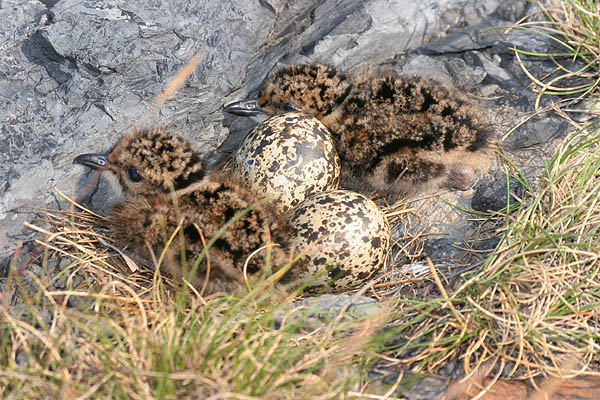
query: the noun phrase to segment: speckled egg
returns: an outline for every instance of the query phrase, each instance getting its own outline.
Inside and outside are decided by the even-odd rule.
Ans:
[[[346,290],[361,284],[382,268],[387,257],[390,243],[390,227],[380,208],[371,200],[360,194],[344,189],[315,194],[287,213],[291,234],[290,244],[297,254],[304,251],[308,252],[292,266],[288,274],[288,280],[292,281],[311,276],[319,276],[306,288],[310,291],[318,290],[326,286],[327,291],[337,292]]]
[[[306,114],[295,112],[274,116],[260,123],[245,139],[233,158],[233,172],[240,176],[258,196],[273,198],[282,212],[295,206],[311,195],[323,191],[337,189],[340,179],[340,161],[330,134],[320,121]]]

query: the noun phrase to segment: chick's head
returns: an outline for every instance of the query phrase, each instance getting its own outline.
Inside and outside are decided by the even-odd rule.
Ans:
[[[174,135],[158,130],[139,130],[127,135],[117,142],[108,155],[98,154],[82,154],[74,159],[74,163],[78,163],[105,173],[126,195],[167,193],[173,190],[182,189],[203,178],[205,174],[201,161],[201,155],[186,141]]]

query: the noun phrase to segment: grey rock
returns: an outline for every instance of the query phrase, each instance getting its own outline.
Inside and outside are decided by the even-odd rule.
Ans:
[[[417,55],[413,57],[407,57],[399,60],[399,68],[401,73],[408,75],[424,75],[435,79],[448,80],[452,79],[452,76],[448,67],[448,63],[444,60],[426,55]]]
[[[335,319],[339,322],[346,322],[350,320],[359,320],[375,313],[379,308],[379,303],[374,299],[364,296],[340,294],[324,294],[317,297],[310,297],[297,301],[288,304],[279,311],[276,320],[278,324],[285,320],[288,324],[292,323],[296,325],[297,329],[308,330],[314,330],[325,325],[330,325]],[[342,316],[338,321],[338,316]]]
[[[570,128],[569,123],[565,120],[557,116],[550,116],[546,114],[531,119],[530,122],[522,126],[518,135],[511,135],[504,143],[507,147],[519,149],[528,148],[541,144],[550,142],[551,140],[564,135]]]
[[[497,248],[502,238],[498,236],[493,236],[486,239],[479,240],[473,244],[473,249],[479,251],[484,252],[487,254],[491,254],[491,252]],[[462,283],[461,281],[457,281],[458,284]],[[456,288],[456,283],[455,286]]]
[[[450,382],[450,378],[439,376],[423,376],[407,371],[400,370],[397,366],[394,368],[376,366],[368,375],[370,381],[369,388],[372,392],[384,394],[388,392],[393,385],[397,382],[398,378],[401,378],[400,385],[389,395],[395,398],[399,398],[411,400],[424,400],[439,399],[444,393]]]
[[[310,297],[294,302],[289,305],[289,309],[300,307],[310,310],[325,311],[330,315],[335,315],[344,310],[348,313],[360,316],[364,316],[377,311],[379,304],[376,300],[369,297],[363,296],[349,295],[341,294],[337,295],[333,294],[324,294],[318,297]]]
[[[423,251],[427,256],[431,258],[433,262],[440,261],[448,262],[450,260],[457,260],[463,253],[464,244],[460,243],[456,243],[450,238],[443,237],[429,240],[425,243]]]
[[[522,183],[513,178],[509,179],[508,184],[505,177],[503,177],[492,181],[488,181],[479,185],[472,199],[472,209],[483,212],[498,211],[505,209],[509,202],[513,204],[520,201],[523,197],[525,189]]]
[[[444,377],[432,376],[428,376],[414,381],[408,384],[402,385],[396,390],[397,396],[401,395],[410,400],[426,400],[439,398],[444,392],[448,384],[448,380]]]
[[[465,63],[468,65],[477,65],[485,71],[490,80],[498,84],[502,87],[514,88],[517,90],[522,90],[525,89],[516,82],[514,76],[507,70],[501,67],[502,59],[498,54],[495,54],[496,58],[495,60],[487,54],[478,51],[474,51],[464,56],[466,60]]]

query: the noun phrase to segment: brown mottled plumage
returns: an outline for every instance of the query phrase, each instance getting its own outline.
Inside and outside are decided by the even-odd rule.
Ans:
[[[341,159],[343,185],[354,189],[393,194],[412,192],[418,188],[446,186],[465,188],[471,184],[477,171],[487,171],[491,152],[492,131],[477,103],[453,85],[426,78],[402,76],[392,71],[369,71],[356,75],[349,84],[345,75],[323,65],[301,66],[294,65],[285,68],[263,83],[260,90],[255,114],[281,112],[290,104],[296,104],[322,121],[333,135]],[[226,106],[225,111],[242,115],[252,115],[248,102],[238,102]],[[239,112],[238,103],[246,105],[243,113]]]
[[[200,263],[197,273],[189,277],[193,285],[200,290],[203,286],[208,271],[210,275],[204,293],[229,292],[243,282],[242,268],[246,259],[255,251],[271,243],[277,243],[284,231],[269,205],[261,202],[249,191],[230,177],[223,177],[215,173],[205,174],[201,165],[199,153],[186,141],[170,134],[154,130],[144,130],[131,133],[120,140],[106,156],[95,154],[83,154],[73,161],[101,171],[122,187],[126,200],[114,206],[109,219],[114,238],[131,253],[153,265],[152,258],[158,259],[163,251],[168,238],[181,223],[185,250],[184,255],[177,235],[166,252],[166,256],[160,266],[162,270],[177,278],[190,269],[204,249],[203,238],[207,244],[232,217],[239,216],[216,240],[209,251],[209,256]],[[249,275],[260,271],[265,265],[265,251],[260,251],[248,261],[247,270]],[[284,260],[283,249],[271,245],[273,264],[281,264]]]
[[[304,111],[321,120],[331,115],[344,100],[351,89],[351,85],[343,74],[339,73],[333,68],[319,64],[313,65],[293,65],[281,70],[272,78],[263,82],[259,94],[257,103],[262,109],[273,111],[277,113],[293,110],[296,103],[302,107]]]
[[[134,198],[116,205],[113,209],[110,219],[114,236],[118,241],[136,254],[148,260],[152,259],[151,248],[155,258],[159,257],[165,246],[166,240],[182,220],[181,230],[185,239],[185,265],[182,260],[181,247],[177,235],[167,252],[160,269],[179,279],[184,264],[188,271],[204,250],[203,237],[205,243],[218,234],[219,230],[231,219],[241,214],[247,208],[252,208],[220,234],[209,251],[210,276],[204,293],[229,292],[244,282],[242,268],[247,258],[255,251],[271,243],[277,243],[281,237],[281,226],[269,205],[259,203],[254,195],[228,178],[212,175],[174,195],[162,194]],[[265,257],[266,251],[259,251],[247,263],[247,274],[251,276],[262,270],[266,265]],[[208,264],[206,257],[199,266],[197,273],[190,276],[192,285],[199,289],[203,286]],[[273,245],[271,249],[273,265],[279,265],[286,259],[280,247]]]
[[[337,133],[339,153],[345,167],[347,180],[354,179],[377,191],[394,193],[409,192],[417,185],[436,187],[445,185],[460,189],[469,186],[474,179],[475,171],[487,171],[490,155],[491,125],[482,117],[483,113],[476,103],[459,89],[450,84],[420,77],[408,77],[389,71],[385,72],[367,72],[356,77],[352,93],[347,97],[335,119],[329,122],[332,131]]]
[[[105,171],[104,175],[119,189],[125,194],[134,195],[154,194],[158,192],[166,193],[184,188],[204,177],[205,173],[201,163],[201,154],[194,149],[188,142],[176,136],[154,129],[135,131],[121,138],[110,151],[108,155],[100,154],[85,154],[79,156],[73,161],[97,170]]]

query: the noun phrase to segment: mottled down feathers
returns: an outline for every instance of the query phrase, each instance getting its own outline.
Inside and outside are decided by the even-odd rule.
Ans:
[[[261,84],[257,104],[261,110],[270,114],[284,112],[292,106],[299,107],[321,120],[334,136],[342,165],[343,186],[362,191],[373,191],[385,194],[404,194],[426,188],[445,186],[462,189],[471,185],[477,171],[485,172],[488,168],[493,148],[493,127],[484,117],[484,113],[476,101],[462,90],[449,83],[421,77],[401,75],[393,71],[366,71],[350,78],[330,67],[317,65],[291,65],[279,71]]]
[[[286,230],[269,204],[262,201],[231,177],[214,172],[207,173],[202,168],[200,154],[186,141],[173,135],[158,130],[139,130],[126,135],[112,149],[98,168],[122,189],[126,199],[113,207],[108,219],[116,243],[148,266],[155,266],[162,255],[160,268],[178,281],[186,277],[193,286],[207,294],[218,292],[229,292],[244,282],[243,263],[247,259],[246,272],[250,276],[266,266],[266,248],[270,248],[270,257],[273,265],[282,265],[286,260],[283,250],[277,243],[283,242]],[[218,233],[218,237],[194,274],[188,274],[197,259],[202,255],[206,245]],[[170,236],[178,230],[183,236],[183,247],[179,235],[175,236],[170,246],[166,246]],[[90,160],[89,154],[76,157],[76,162]],[[221,228],[230,222],[228,228],[221,232]],[[97,168],[88,162],[87,166]]]

